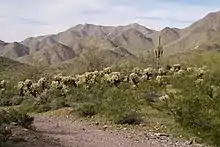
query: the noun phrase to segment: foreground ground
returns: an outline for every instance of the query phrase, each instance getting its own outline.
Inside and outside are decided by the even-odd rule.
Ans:
[[[110,126],[101,125],[94,123],[90,123],[73,119],[69,117],[54,117],[42,115],[35,115],[34,127],[35,126],[37,131],[32,131],[24,129],[21,131],[16,131],[15,135],[19,135],[27,141],[22,143],[20,141],[11,147],[178,147],[199,146],[194,144],[190,144],[190,142],[179,141],[171,138],[165,134],[153,133],[129,131],[125,129],[120,131]],[[10,144],[6,146],[11,146]]]

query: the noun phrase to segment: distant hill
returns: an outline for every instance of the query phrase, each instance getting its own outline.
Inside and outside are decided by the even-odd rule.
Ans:
[[[208,14],[203,18],[183,29],[173,28],[166,27],[160,31],[156,31],[139,24],[135,23],[123,26],[105,26],[90,24],[80,24],[66,30],[57,34],[35,37],[31,37],[19,42],[7,43],[3,41],[0,41],[0,56],[6,57],[15,60],[33,65],[44,65],[48,66],[70,61],[75,62],[74,58],[85,58],[84,54],[92,48],[95,55],[105,57],[104,59],[112,62],[115,61],[119,61],[122,59],[133,59],[146,52],[151,51],[157,47],[159,35],[161,38],[161,43],[164,47],[164,51],[165,55],[170,55],[187,51],[199,49],[206,49],[214,47],[218,49],[218,45],[220,34],[220,12],[213,12]]]

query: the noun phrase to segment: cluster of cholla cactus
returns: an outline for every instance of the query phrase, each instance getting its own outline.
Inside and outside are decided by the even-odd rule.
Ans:
[[[44,77],[40,79],[35,83],[31,80],[29,79],[23,80],[25,81],[20,81],[17,86],[19,91],[19,95],[22,96],[29,94],[30,94],[36,97],[36,96],[41,94],[46,88],[46,83],[47,81],[45,77]]]
[[[104,68],[104,69],[100,71],[86,72],[82,74],[80,74],[69,76],[64,76],[60,74],[54,76],[52,81],[50,82],[45,78],[41,78],[40,80],[35,83],[29,79],[27,79],[18,83],[18,87],[19,93],[22,97],[23,96],[27,94],[30,94],[34,96],[37,96],[43,93],[44,90],[52,88],[62,90],[64,94],[67,94],[71,88],[75,88],[80,87],[87,88],[91,87],[95,84],[97,83],[102,84],[108,84],[113,86],[117,86],[121,83],[129,83],[134,87],[135,87],[141,82],[146,82],[150,80],[154,80],[160,84],[164,84],[165,79],[170,76],[180,76],[186,73],[193,73],[192,75],[196,76],[197,78],[196,83],[198,83],[202,82],[202,75],[205,73],[206,69],[205,67],[201,68],[194,68],[190,67],[185,69],[182,68],[180,64],[174,64],[173,66],[161,67],[158,69],[152,67],[144,68],[146,69],[135,68],[130,71],[131,72],[122,73],[124,72],[113,71],[111,67]],[[2,86],[0,85],[0,87],[4,87]]]

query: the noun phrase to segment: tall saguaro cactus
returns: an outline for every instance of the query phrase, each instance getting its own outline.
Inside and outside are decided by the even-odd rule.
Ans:
[[[159,40],[157,48],[155,51],[156,62],[157,66],[156,64],[157,68],[159,68],[160,64],[160,58],[162,57],[163,53],[163,46],[161,46],[161,36],[159,36]]]

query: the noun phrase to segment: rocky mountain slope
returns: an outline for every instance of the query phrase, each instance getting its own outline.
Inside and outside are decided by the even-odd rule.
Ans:
[[[87,52],[91,48],[96,48],[94,51],[97,56],[103,56],[116,59],[127,58],[133,58],[138,56],[144,52],[155,49],[158,43],[159,36],[161,36],[162,44],[164,47],[164,51],[166,55],[174,54],[180,52],[197,49],[202,46],[206,48],[206,44],[218,39],[220,31],[220,12],[213,12],[208,14],[203,18],[184,29],[170,28],[166,27],[160,31],[152,30],[136,23],[131,24],[124,26],[104,26],[89,24],[79,24],[63,32],[51,35],[28,38],[21,42],[5,43],[4,41],[0,41],[0,55],[9,58],[23,62],[36,65],[41,64],[48,65],[52,65],[60,63],[79,57],[83,57],[83,53]]]
[[[205,17],[198,21],[194,23],[188,27],[182,30],[181,29],[180,38],[176,40],[165,46],[165,50],[168,50],[168,53],[172,53],[183,52],[188,50],[192,50],[200,48],[200,46],[205,44],[214,39],[215,38],[219,37],[220,29],[220,11],[218,12],[213,12],[206,15]]]

